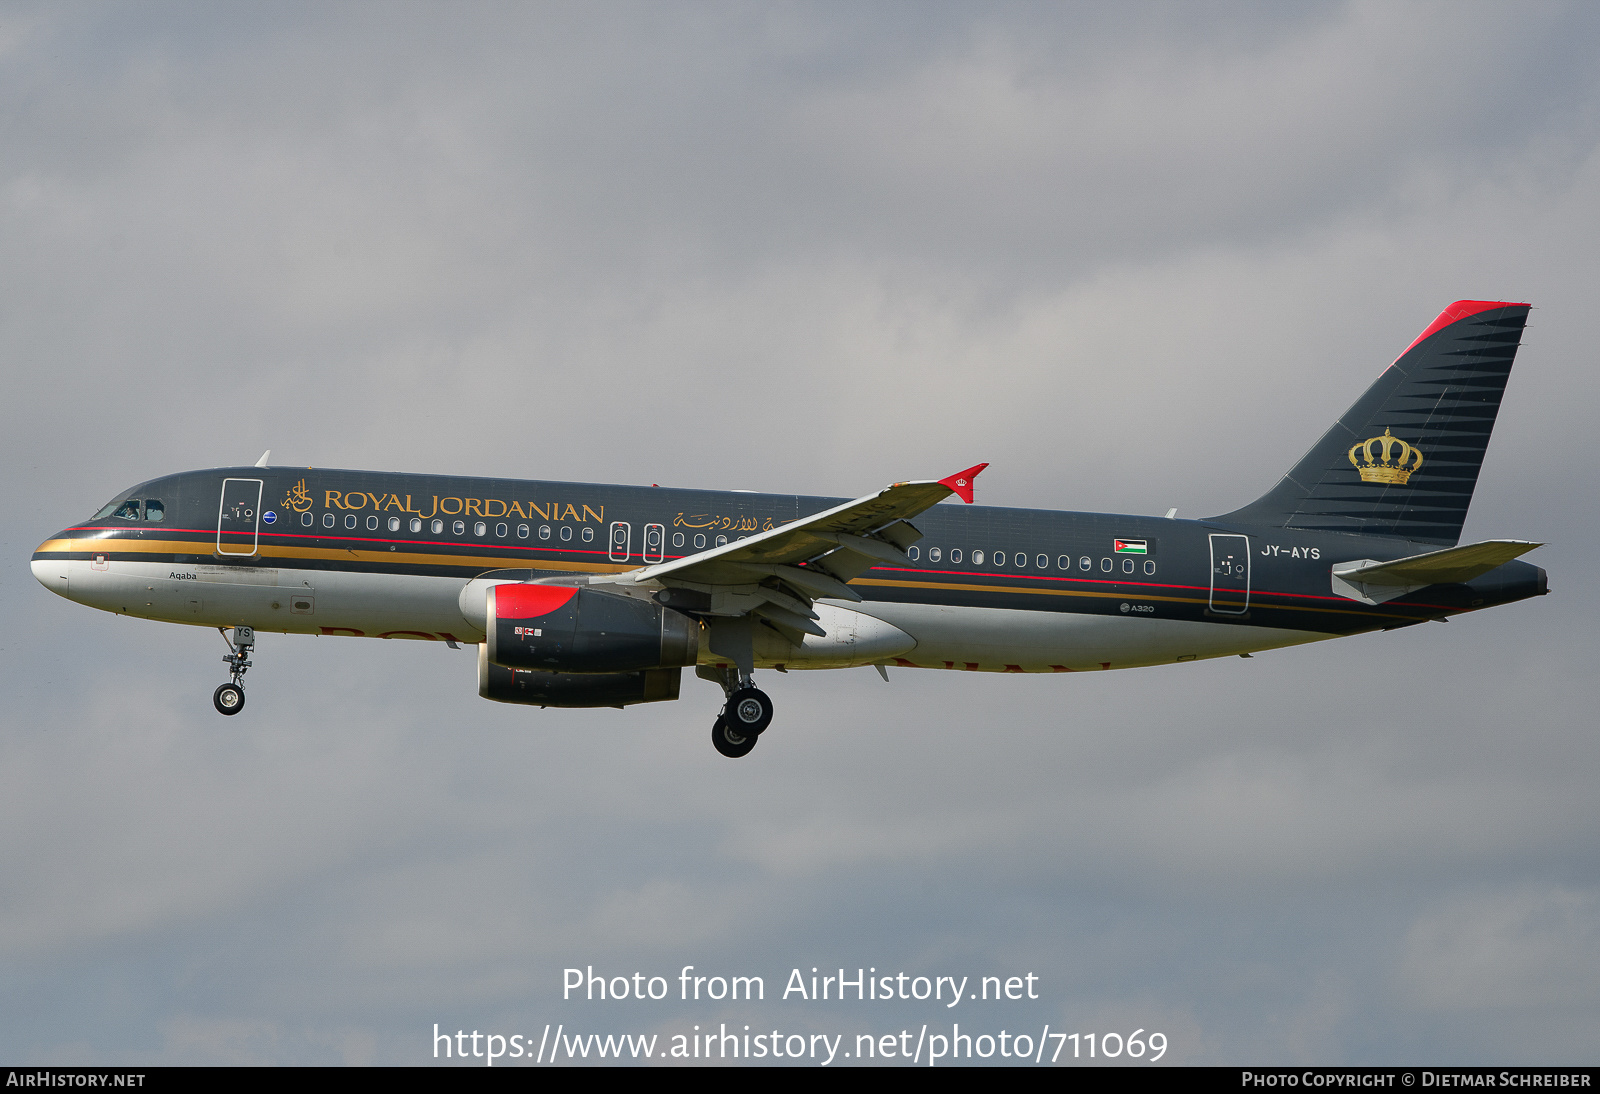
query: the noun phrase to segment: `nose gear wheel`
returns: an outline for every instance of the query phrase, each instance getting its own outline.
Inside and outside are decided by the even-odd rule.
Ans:
[[[230,683],[221,685],[215,691],[213,697],[213,703],[216,710],[223,715],[230,716],[238,713],[244,707],[245,699],[243,688],[235,684]]]
[[[226,628],[218,628],[231,652],[222,659],[230,668],[230,682],[219,686],[213,694],[213,704],[218,713],[228,716],[236,715],[245,705],[243,677],[253,663],[249,658],[254,645],[254,628],[247,626],[236,626],[230,639]]]

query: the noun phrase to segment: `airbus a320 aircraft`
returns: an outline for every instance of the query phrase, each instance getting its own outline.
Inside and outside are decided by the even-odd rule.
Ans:
[[[727,698],[713,726],[713,745],[725,756],[747,755],[772,720],[772,701],[752,683],[754,671],[864,666],[1063,673],[1182,663],[1415,624],[1547,593],[1546,572],[1516,558],[1541,544],[1504,539],[1457,545],[1530,305],[1462,300],[1449,306],[1269,492],[1243,508],[1204,521],[971,506],[978,465],[941,480],[898,483],[854,501],[802,496],[264,466],[185,472],[139,484],[42,544],[31,559],[36,579],[59,595],[109,612],[220,629],[229,644],[230,679],[213,694],[219,713],[238,714],[257,630],[477,644],[479,695],[500,702],[563,707],[621,706],[677,699],[683,667],[721,685]],[[969,506],[938,506],[954,494]]]

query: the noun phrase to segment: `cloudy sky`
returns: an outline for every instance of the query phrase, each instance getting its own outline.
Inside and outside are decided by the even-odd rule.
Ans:
[[[0,7],[0,375],[4,375],[0,787],[0,1058],[8,1063],[423,1062],[441,1029],[679,1033],[724,1023],[787,1032],[1034,1031],[1166,1033],[1169,1063],[1593,1062],[1600,1035],[1600,742],[1595,731],[1596,301],[1600,214],[1600,9],[1584,4],[6,4]],[[1533,311],[1465,536],[1541,539],[1552,595],[1453,622],[1238,659],[1063,679],[910,672],[766,675],[779,720],[752,757],[723,761],[705,739],[720,696],[690,679],[680,703],[618,711],[524,711],[477,698],[472,653],[409,643],[264,636],[245,714],[220,720],[207,699],[224,674],[214,633],[99,614],[46,593],[26,567],[35,545],[136,481],[197,466],[276,463],[849,495],[990,460],[979,499],[990,504],[1203,516],[1261,493],[1444,305],[1458,298],[1531,300]],[[804,1004],[776,999],[792,967],[965,976],[1037,974],[1039,999],[1002,1004]],[[563,968],[765,976],[768,1001],[754,1004],[563,1002]]]

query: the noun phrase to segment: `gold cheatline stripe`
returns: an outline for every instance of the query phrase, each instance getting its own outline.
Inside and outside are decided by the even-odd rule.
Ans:
[[[272,546],[263,548],[257,556],[219,556],[239,558],[267,558],[272,557],[419,565],[451,565],[465,568],[497,566],[501,568],[563,570],[578,572],[621,573],[636,568],[628,565],[546,560],[535,561],[527,558],[496,558],[483,556]],[[925,582],[859,577],[847,584],[947,591],[963,591],[1086,598],[1151,601],[1206,605],[1208,600],[1198,598],[1046,588],[958,583]],[[55,539],[41,545],[38,552],[63,551],[85,554],[84,543],[106,544],[103,554],[147,553],[158,554],[198,553],[194,549],[212,541],[179,541]],[[1311,607],[1270,604],[1271,610],[1366,616],[1405,620],[1414,617],[1342,608]]]
[[[202,554],[195,549],[209,547],[205,557],[257,561],[270,558],[288,558],[416,565],[457,566],[467,568],[547,569],[592,572],[620,573],[636,567],[621,564],[544,560],[537,561],[524,557],[501,558],[481,555],[450,555],[429,553],[269,546],[264,546],[257,555],[215,555],[213,541],[184,541],[55,539],[42,544],[38,552],[58,551],[75,553],[136,554]]]
[[[921,582],[884,579],[856,578],[848,584],[887,586],[936,590],[949,590],[1090,598],[1167,602],[1205,605],[1210,602],[1205,599],[1168,596],[1156,596],[1139,593],[1118,593],[1062,589],[954,583]],[[1265,607],[1271,610],[1294,611],[1346,615],[1360,615],[1391,619],[1410,619],[1414,617],[1358,610],[1272,604]]]

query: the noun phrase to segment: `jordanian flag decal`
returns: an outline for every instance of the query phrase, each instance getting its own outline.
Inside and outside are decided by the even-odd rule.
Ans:
[[[1114,543],[1114,553],[1122,554],[1145,555],[1149,553],[1146,540],[1116,539]]]

